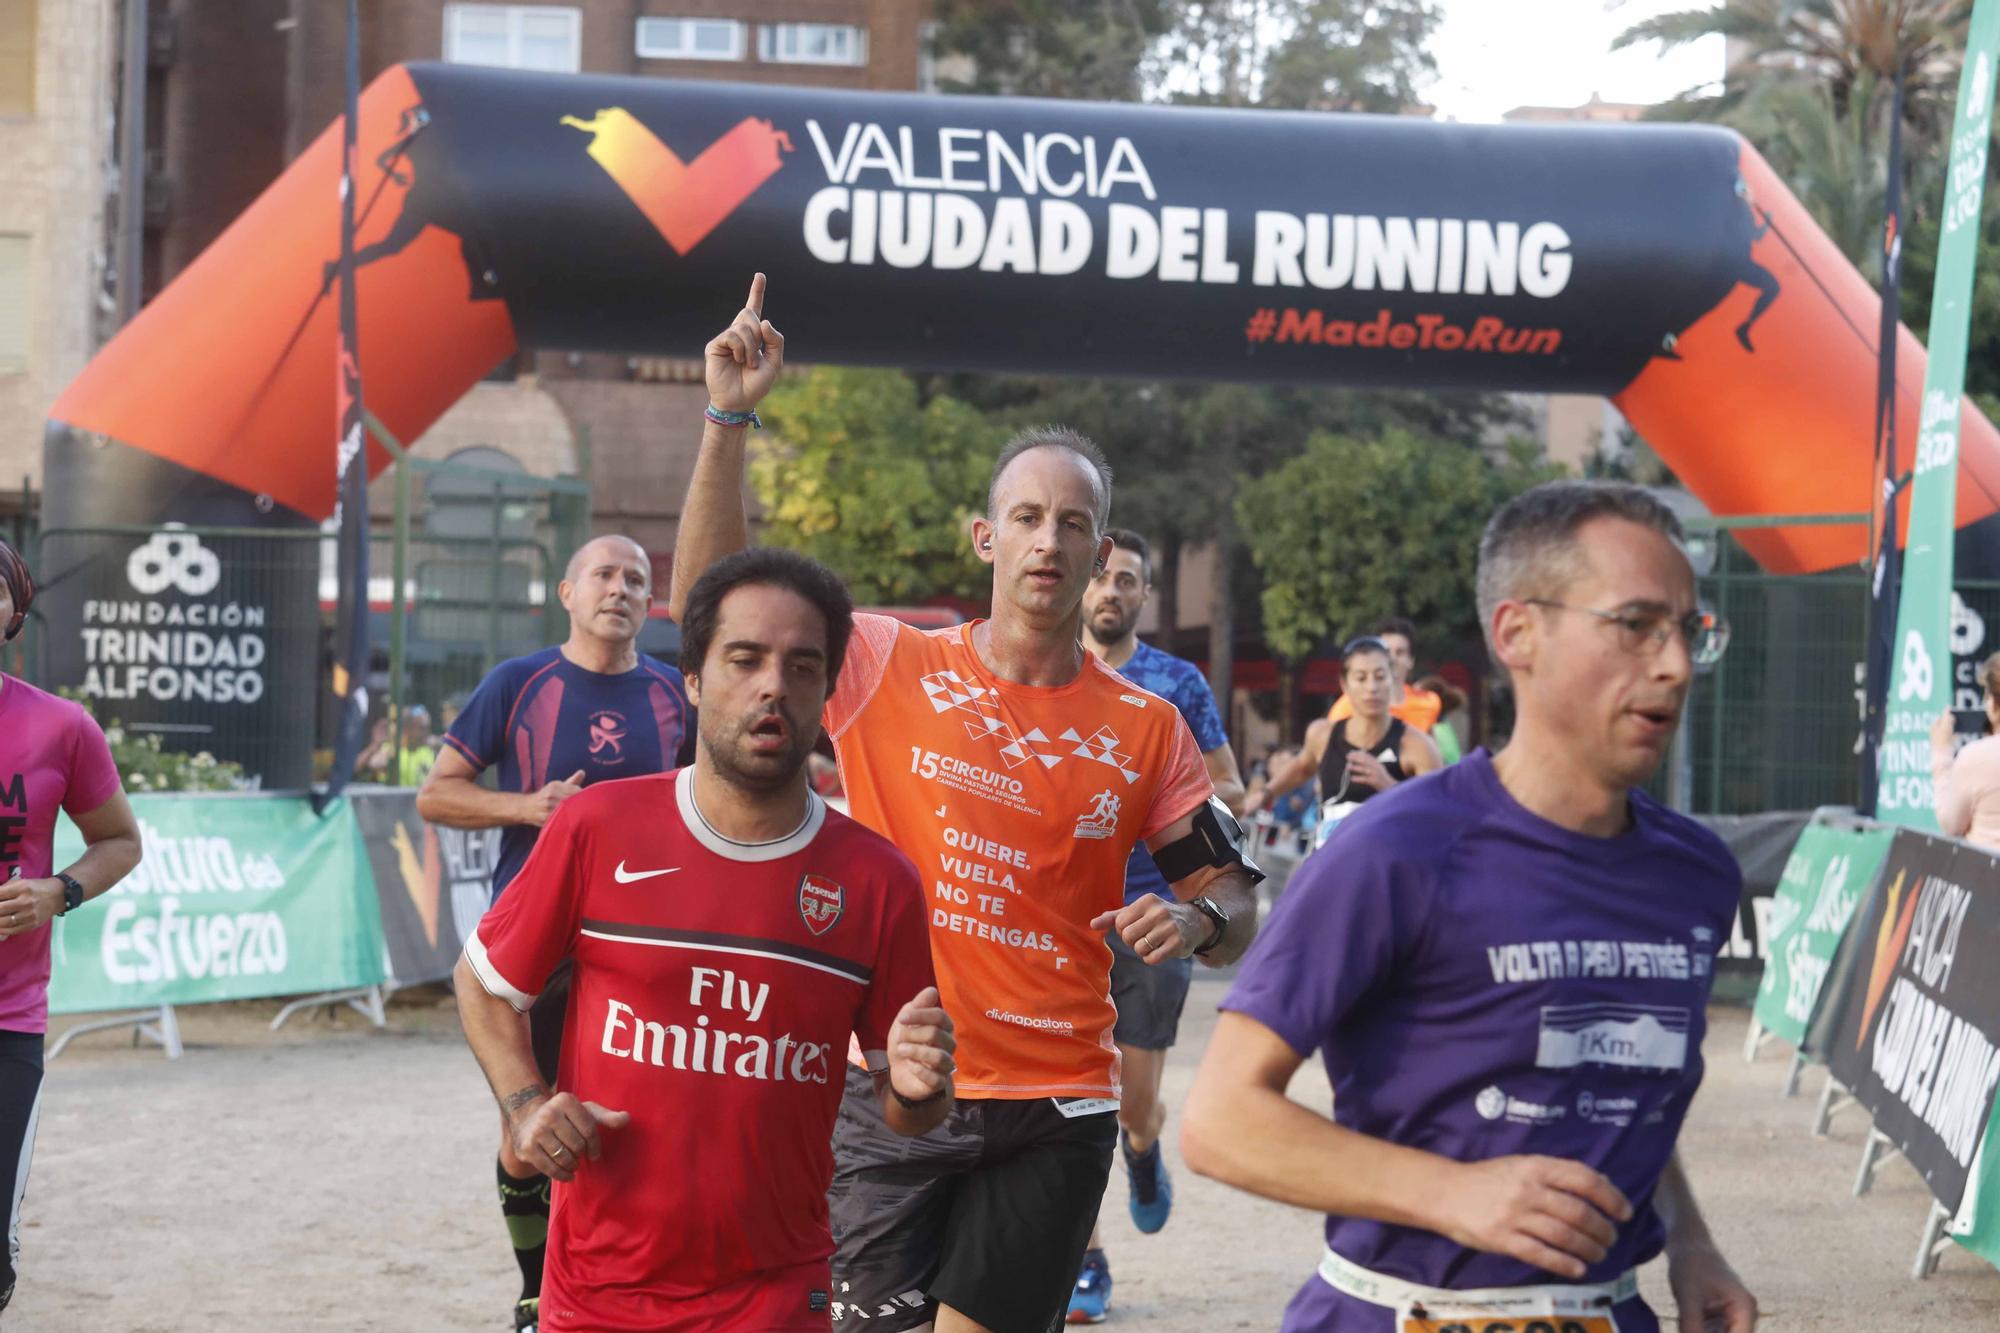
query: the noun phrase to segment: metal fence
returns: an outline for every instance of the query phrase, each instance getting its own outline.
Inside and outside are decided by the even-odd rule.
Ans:
[[[587,537],[591,519],[588,484],[569,478],[550,479],[456,463],[409,458],[397,471],[398,492],[392,529],[373,537],[370,566],[384,596],[372,597],[371,638],[379,650],[379,689],[393,707],[407,700],[425,705],[440,731],[452,704],[462,700],[497,662],[562,640],[568,623],[556,593],[566,559]]]
[[[1726,617],[1732,628],[1730,646],[1720,663],[1697,678],[1681,739],[1654,788],[1662,796],[1674,796],[1675,777],[1690,811],[1707,814],[1737,814],[1854,803],[1858,781],[1859,669],[1866,628],[1868,585],[1860,568],[1803,577],[1764,573],[1731,533],[1719,533],[1713,570],[1698,582],[1703,603]]]
[[[1730,620],[1731,643],[1721,663],[1697,679],[1683,736],[1652,788],[1663,800],[1681,798],[1694,814],[1737,814],[1855,804],[1859,793],[1862,665],[1868,610],[1868,579],[1860,567],[1804,577],[1766,574],[1728,531],[1718,531],[1714,569],[1699,580],[1702,601]],[[2000,648],[2000,580],[1958,580],[1951,637],[1956,708],[1980,707],[1975,670],[1980,659]]]

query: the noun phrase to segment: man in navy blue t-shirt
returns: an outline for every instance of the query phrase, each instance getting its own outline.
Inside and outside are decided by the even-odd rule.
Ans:
[[[496,898],[521,869],[543,826],[561,803],[593,782],[667,772],[688,762],[694,731],[681,671],[637,652],[636,641],[652,602],[650,561],[643,548],[626,536],[603,536],[590,541],[572,557],[557,592],[572,624],[566,643],[498,664],[486,677],[449,728],[439,757],[418,794],[418,812],[430,822],[461,828],[502,828],[501,856],[493,880]],[[520,1331],[536,1326],[549,1207],[549,1180],[514,1154],[503,1118],[498,1168],[501,1203],[525,1285],[514,1312]],[[568,993],[567,966],[550,980],[529,1015],[533,1047],[544,1078],[554,1083]],[[497,764],[497,786],[480,786],[479,774]]]
[[[1113,953],[1111,988],[1117,1014],[1114,1036],[1121,1058],[1119,1114],[1131,1216],[1140,1231],[1151,1234],[1164,1227],[1171,1209],[1173,1190],[1157,1143],[1166,1117],[1159,1095],[1167,1052],[1173,1044],[1195,964],[1191,957],[1145,964],[1115,931],[1106,936]],[[1140,641],[1136,630],[1153,588],[1150,550],[1143,537],[1129,530],[1112,528],[1113,552],[1086,590],[1083,606],[1085,647],[1131,682],[1171,703],[1184,718],[1201,753],[1218,798],[1239,813],[1245,789],[1210,684],[1195,665]],[[1099,1234],[1093,1234],[1071,1298],[1068,1322],[1095,1323],[1103,1320],[1113,1284]],[[1170,900],[1173,896],[1145,845],[1135,847],[1126,869],[1125,900],[1128,905],[1150,894]]]
[[[1295,873],[1229,993],[1184,1115],[1183,1152],[1192,1168],[1263,1196],[1326,1213],[1326,1257],[1286,1310],[1286,1333],[1388,1333],[1425,1318],[1446,1325],[1574,1328],[1592,1333],[1657,1333],[1658,1319],[1638,1294],[1633,1270],[1665,1251],[1681,1329],[1752,1330],[1757,1304],[1716,1248],[1676,1158],[1676,1139],[1703,1072],[1701,1048],[1714,959],[1738,908],[1741,874],[1721,841],[1693,820],[1657,805],[1636,789],[1654,773],[1674,732],[1696,666],[1720,656],[1727,628],[1699,611],[1677,519],[1650,493],[1627,485],[1559,481],[1514,499],[1492,519],[1479,550],[1478,605],[1490,648],[1517,696],[1516,727],[1506,748],[1403,784],[1368,804]],[[1285,1098],[1292,1073],[1318,1052],[1335,1092],[1332,1119]]]

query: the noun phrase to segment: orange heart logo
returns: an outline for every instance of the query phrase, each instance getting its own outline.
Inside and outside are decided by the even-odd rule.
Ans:
[[[685,256],[784,165],[781,152],[793,151],[789,137],[766,120],[746,117],[688,164],[625,109],[614,107],[600,111],[589,121],[566,115],[560,123],[593,135],[587,151],[630,198],[677,254]]]

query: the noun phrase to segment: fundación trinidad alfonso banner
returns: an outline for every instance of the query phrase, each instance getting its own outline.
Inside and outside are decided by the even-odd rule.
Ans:
[[[1898,1146],[1945,1208],[1957,1211],[1966,1193],[1976,1155],[1987,1130],[2000,1077],[2000,921],[2000,858],[1960,842],[1899,829],[1873,888],[1855,915],[1827,976],[1826,998],[1812,1023],[1807,1046],[1873,1115],[1875,1125]]]
[[[1851,918],[1874,882],[1896,834],[1892,828],[1848,828],[1817,823],[1806,825],[1787,861],[1772,906],[1764,940],[1764,968],[1755,1003],[1755,1015],[1764,1028],[1797,1046],[1803,1045],[1826,978]]]
[[[141,864],[116,887],[54,923],[50,1011],[63,1013],[303,994],[379,983],[385,979],[381,916],[357,824],[349,804],[336,801],[322,818],[302,799],[253,795],[188,797],[167,794],[130,797],[145,847]],[[54,864],[65,865],[82,853],[81,835],[66,818],[58,821]]]
[[[1939,713],[1952,705],[1951,614],[1962,401],[1973,290],[2000,43],[2000,2],[1980,0],[1972,17],[1950,144],[1905,555],[1883,743],[1879,759],[1878,816],[1889,822],[1930,829],[1937,828],[1929,769],[1928,729]]]

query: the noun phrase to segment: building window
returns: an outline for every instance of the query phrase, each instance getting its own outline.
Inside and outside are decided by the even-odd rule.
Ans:
[[[444,57],[449,62],[519,69],[572,73],[580,71],[581,10],[569,7],[486,4],[450,4],[445,9]]]
[[[0,0],[0,116],[33,116],[35,109],[36,37],[37,0]]]
[[[30,263],[30,237],[26,235],[0,233],[0,374],[24,372],[27,368],[28,350]]]
[[[636,52],[640,57],[653,59],[741,61],[745,54],[745,24],[733,20],[642,17],[637,22]]]
[[[759,58],[765,62],[837,65],[864,65],[867,61],[867,35],[865,29],[856,26],[806,23],[762,24],[759,29]]]

